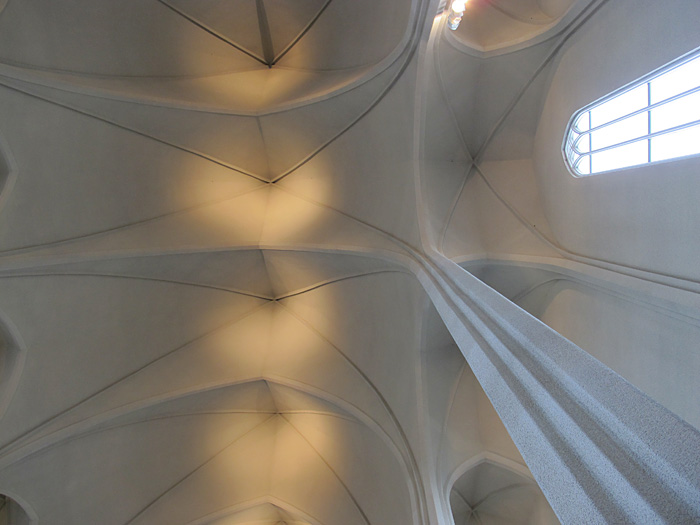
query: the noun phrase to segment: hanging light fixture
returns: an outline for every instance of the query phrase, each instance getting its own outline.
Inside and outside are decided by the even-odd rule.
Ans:
[[[463,16],[466,9],[466,4],[468,0],[453,0],[449,9],[449,12],[447,22],[448,27],[452,30],[456,30],[458,28]]]

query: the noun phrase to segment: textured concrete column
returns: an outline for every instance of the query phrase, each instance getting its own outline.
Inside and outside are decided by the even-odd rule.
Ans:
[[[419,278],[562,523],[672,523],[677,524],[700,523],[700,432],[638,390],[609,368],[441,255],[435,254],[421,262]]]

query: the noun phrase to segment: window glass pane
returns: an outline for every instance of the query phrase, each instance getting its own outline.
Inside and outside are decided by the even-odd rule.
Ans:
[[[585,112],[578,117],[575,122],[574,125],[575,130],[582,132],[586,132],[589,128],[589,112]]]
[[[594,173],[647,163],[648,161],[648,140],[641,140],[641,141],[619,147],[599,153],[593,154],[591,161],[591,172]]]
[[[677,60],[639,80],[621,94],[614,93],[580,110],[568,129],[563,148],[570,169],[577,175],[588,175],[691,155],[700,155],[700,47],[691,59]],[[649,104],[660,104],[651,110]],[[698,92],[683,95],[694,90]],[[654,133],[659,136],[651,138]]]
[[[582,135],[575,144],[575,149],[578,154],[590,152],[590,134]]]
[[[660,131],[698,120],[700,120],[700,91],[691,95],[686,96],[658,107],[652,110],[651,127],[652,132]]]
[[[664,160],[700,153],[700,125],[695,126],[655,137],[652,140],[651,158],[652,162]]]
[[[651,81],[651,99],[652,103],[656,103],[700,85],[700,57],[698,57],[680,66],[665,73]]]
[[[584,156],[576,166],[576,170],[579,174],[584,175],[588,175],[591,173],[590,170],[590,158],[591,157],[587,156],[585,158]]]
[[[591,132],[592,144],[592,149],[596,150],[624,142],[636,138],[644,136],[648,134],[648,113],[645,112]]]
[[[648,106],[648,96],[647,85],[643,84],[604,103],[590,110],[591,116],[591,126],[595,127],[611,121]]]

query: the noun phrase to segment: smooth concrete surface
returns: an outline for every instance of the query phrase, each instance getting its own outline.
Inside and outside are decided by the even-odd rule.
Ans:
[[[473,0],[458,32],[448,32],[438,0],[128,0],[0,0],[0,502],[0,524],[297,525],[442,525],[522,523],[697,523],[700,518],[699,354],[700,298],[697,157],[578,180],[568,174],[561,155],[562,136],[572,112],[699,45],[697,3],[691,0]]]

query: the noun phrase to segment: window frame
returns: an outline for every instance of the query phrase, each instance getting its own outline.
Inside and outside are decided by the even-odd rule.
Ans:
[[[643,76],[599,98],[573,113],[565,128],[565,132],[560,150],[565,164],[570,174],[576,178],[583,178],[680,160],[700,156],[700,151],[694,153],[655,161],[651,161],[651,142],[653,138],[700,125],[700,120],[696,120],[677,125],[661,131],[651,132],[651,110],[680,99],[700,92],[700,80],[696,86],[655,103],[651,103],[651,81],[687,63],[700,58],[700,47],[688,52]],[[624,140],[593,151],[589,141],[589,151],[578,154],[573,163],[569,157],[569,147],[573,146],[571,138],[574,133],[578,135],[573,142],[577,142],[586,136],[590,142],[592,132],[623,121],[628,118],[647,113],[649,122],[646,134],[629,140]],[[593,154],[636,143],[647,140],[647,162],[591,173],[582,173],[578,171],[577,166],[586,157],[590,158]],[[647,85],[647,104],[643,108],[630,112],[591,129],[590,112],[596,108],[643,85]],[[575,126],[579,118],[586,113],[590,114],[588,130],[581,132]]]

